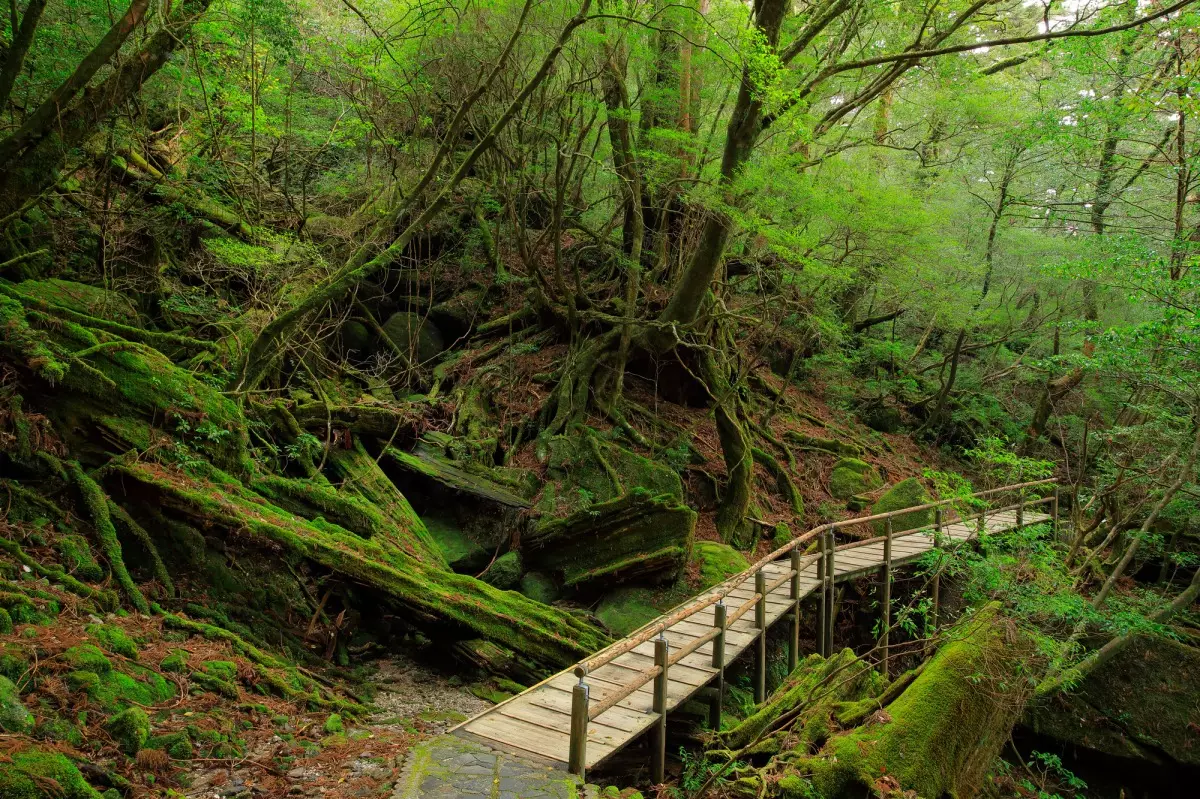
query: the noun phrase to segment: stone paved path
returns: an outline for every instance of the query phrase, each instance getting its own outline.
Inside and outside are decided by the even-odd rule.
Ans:
[[[478,743],[450,735],[439,735],[413,748],[409,753],[392,799],[578,799],[581,793],[577,780],[563,771],[535,764],[509,754],[499,752]]]

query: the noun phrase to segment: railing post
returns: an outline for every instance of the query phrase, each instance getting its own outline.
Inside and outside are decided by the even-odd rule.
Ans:
[[[714,607],[714,623],[717,633],[713,641],[712,666],[717,672],[715,694],[710,707],[709,727],[714,731],[720,731],[725,679],[725,643],[727,624],[727,608],[722,598]]]
[[[819,594],[819,602],[817,626],[817,651],[823,657],[827,657],[829,653],[825,650],[826,632],[825,628],[826,620],[827,590],[826,585],[826,533],[822,532],[818,540],[817,578]]]
[[[790,585],[790,597],[792,604],[792,613],[791,636],[788,649],[788,668],[789,674],[797,668],[799,652],[799,635],[801,615],[800,608],[800,571],[801,557],[799,546],[793,546],[790,559],[792,574]]]
[[[1018,529],[1022,527],[1024,523],[1025,495],[1025,490],[1022,488],[1019,493],[1019,501],[1016,513],[1016,526]]]
[[[575,669],[575,674],[578,678],[578,682],[572,689],[572,700],[569,763],[569,772],[578,775],[582,781],[585,776],[587,735],[589,720],[589,687],[584,681],[587,672],[585,667],[580,666]]]
[[[755,591],[760,597],[755,607],[755,621],[758,632],[756,674],[754,689],[755,703],[763,703],[766,698],[766,595],[766,583],[764,571],[760,567],[755,574]]]
[[[979,512],[980,513],[977,524],[977,534],[981,536],[986,532],[986,507]]]
[[[941,565],[939,561],[938,569],[933,576],[932,583],[932,601],[931,622],[929,626],[929,637],[932,638],[936,633],[939,621],[940,599],[940,577]]]
[[[934,538],[935,545],[939,544],[943,528],[943,514],[942,507],[939,506],[934,509],[934,529],[935,533]]]
[[[655,663],[661,670],[655,678],[653,694],[653,711],[659,714],[655,739],[653,744],[652,763],[652,779],[655,784],[661,784],[665,778],[666,729],[669,644],[662,630],[654,643],[654,655]]]
[[[825,632],[825,647],[826,657],[831,656],[833,644],[833,633],[836,597],[835,590],[836,585],[835,554],[836,539],[835,535],[836,525],[828,531],[828,543],[826,547],[826,579],[828,594],[826,605]]]
[[[885,521],[884,556],[884,563],[882,567],[882,588],[881,619],[882,633],[880,642],[881,658],[881,669],[884,679],[888,676],[891,586],[891,572],[893,525],[892,517],[888,517]]]

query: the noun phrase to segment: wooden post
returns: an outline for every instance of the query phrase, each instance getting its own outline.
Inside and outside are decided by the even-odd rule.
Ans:
[[[660,714],[656,725],[657,729],[653,745],[652,760],[652,779],[655,784],[663,784],[665,777],[666,730],[669,644],[661,630],[659,636],[654,643],[654,655],[655,663],[661,670],[655,678],[653,694],[653,712]]]
[[[725,643],[727,624],[727,608],[722,599],[714,607],[714,625],[718,633],[713,642],[712,667],[717,670],[716,678],[715,695],[710,706],[710,713],[709,726],[714,731],[720,731],[725,679]]]
[[[943,514],[942,507],[939,506],[934,509],[934,532],[935,530],[934,541],[935,545],[939,545],[943,528]]]
[[[766,627],[766,583],[764,571],[760,568],[755,575],[755,592],[761,596],[755,606],[755,621],[758,632],[757,647],[756,677],[754,687],[754,697],[756,703],[763,703],[766,698],[766,672],[767,668]]]
[[[792,615],[791,636],[788,649],[789,674],[797,668],[799,651],[800,609],[800,567],[801,557],[799,547],[795,545],[791,552],[791,569],[793,573],[790,585],[790,597],[792,604]]]
[[[882,590],[881,611],[882,633],[880,642],[881,654],[881,669],[884,679],[888,677],[889,640],[890,636],[891,567],[892,553],[893,519],[890,517],[885,520],[884,556],[884,563],[881,570],[882,574]]]
[[[826,535],[824,531],[820,536],[818,542],[817,578],[819,594],[819,602],[817,626],[817,651],[823,657],[827,657],[828,653],[825,649],[826,632],[825,628],[826,622],[826,605],[827,601],[826,576]]]
[[[828,534],[829,541],[826,547],[826,581],[828,588],[828,597],[826,602],[825,645],[826,657],[831,656],[834,637],[833,633],[836,597],[835,592],[836,581],[835,560],[835,528],[831,528]]]
[[[984,534],[986,527],[986,509],[982,509],[977,522],[977,534],[982,535]]]
[[[1051,505],[1052,527],[1052,535],[1057,540],[1059,533],[1059,488],[1056,484],[1053,490],[1053,496]]]
[[[1025,490],[1021,489],[1019,493],[1019,502],[1016,513],[1016,527],[1019,528],[1023,527],[1024,521],[1025,497]]]
[[[589,687],[584,681],[586,670],[582,665],[575,669],[575,674],[578,678],[578,683],[573,687],[572,694],[571,726],[569,752],[569,772],[578,775],[582,781],[585,776],[587,733],[589,721]]]
[[[939,621],[940,599],[940,561],[937,569],[933,577],[932,584],[932,618],[930,626],[930,630],[931,636],[936,633]]]

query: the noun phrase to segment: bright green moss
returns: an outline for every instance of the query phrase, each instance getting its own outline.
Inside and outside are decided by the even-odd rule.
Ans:
[[[237,686],[231,682],[214,675],[201,671],[194,671],[189,676],[189,680],[196,686],[206,691],[218,694],[231,699],[239,699],[239,692]]]
[[[857,458],[842,458],[834,464],[830,479],[829,488],[830,494],[836,499],[848,499],[855,495],[871,491],[883,485],[883,480],[873,466]]]
[[[164,752],[176,760],[190,760],[193,755],[193,748],[191,740],[185,731],[156,736],[152,736],[145,742],[144,749],[156,749]]]
[[[922,483],[916,478],[908,478],[889,489],[875,504],[871,510],[872,515],[884,513],[929,503],[933,501]],[[892,518],[893,531],[897,533],[933,525],[934,513],[931,509],[904,514]],[[880,520],[872,523],[877,534],[884,534],[886,521]]]
[[[596,608],[595,615],[604,625],[618,635],[627,635],[660,615],[660,611],[652,604],[653,598],[651,592],[643,588],[620,588],[605,597]]]
[[[90,285],[54,278],[43,280],[27,280],[17,284],[17,289],[24,294],[83,314],[126,324],[135,324],[138,316],[131,302],[119,293]]]
[[[36,623],[40,617],[36,607],[30,598],[24,594],[11,591],[0,591],[0,607],[6,609],[13,624],[29,624]]]
[[[529,572],[521,577],[518,591],[525,596],[535,601],[549,605],[559,598],[560,592],[553,578],[543,572]]]
[[[112,716],[106,724],[106,728],[121,750],[130,755],[135,755],[147,742],[150,736],[151,728],[150,721],[145,711],[139,707],[130,707]]]
[[[10,762],[0,765],[0,795],[6,799],[101,799],[101,795],[89,786],[73,763],[60,753],[33,749],[28,749],[10,755]]]
[[[45,740],[51,740],[66,743],[77,748],[83,744],[83,736],[79,728],[66,719],[56,716],[41,720],[35,731],[36,737]]]
[[[201,668],[206,673],[210,675],[229,682],[236,682],[237,678],[237,666],[233,661],[215,660],[204,662]]]
[[[11,616],[6,609],[0,607],[0,635],[7,635],[12,633],[14,629],[14,625]]]
[[[28,733],[33,730],[34,720],[32,715],[22,702],[16,686],[6,677],[0,677],[0,729],[12,733]]]
[[[111,662],[95,645],[89,644],[78,645],[65,651],[62,656],[66,663],[76,670],[89,671],[99,674],[108,674],[112,668]]]
[[[343,733],[345,730],[343,720],[340,714],[334,713],[327,718],[323,728],[325,733],[329,735]]]
[[[114,670],[105,674],[83,670],[70,672],[67,676],[68,687],[73,691],[84,693],[103,710],[114,710],[131,703],[146,706],[153,706],[170,700],[175,694],[174,687],[158,673],[133,666],[134,675]]]
[[[173,649],[161,662],[159,667],[160,671],[171,673],[182,673],[187,671],[188,665],[187,665],[189,653],[181,649]]]
[[[91,549],[86,539],[79,535],[66,535],[59,540],[58,545],[64,569],[79,579],[89,581],[98,581],[103,579],[105,574],[103,568],[97,563],[92,554]]]
[[[109,652],[132,659],[137,659],[139,651],[138,645],[119,627],[107,624],[92,624],[85,627],[85,631],[97,640],[100,647]]]
[[[693,554],[699,565],[700,591],[718,584],[735,575],[749,568],[749,564],[743,554],[727,544],[709,541],[697,541],[693,547]]]
[[[522,560],[520,554],[515,551],[510,551],[496,559],[482,576],[484,581],[500,589],[513,589],[519,584],[522,572]]]

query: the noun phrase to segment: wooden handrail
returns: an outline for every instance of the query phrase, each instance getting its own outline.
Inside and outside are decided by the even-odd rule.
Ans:
[[[662,668],[656,665],[644,670],[631,682],[626,684],[616,692],[608,695],[605,699],[593,705],[589,705],[588,717],[590,722],[647,684],[661,673]]]
[[[727,595],[758,570],[823,533],[837,528],[863,524],[945,506],[957,502],[959,497],[872,515],[823,524],[800,535],[756,561],[746,569],[715,587],[710,593],[675,611],[669,616],[652,622],[630,636],[609,646],[577,665],[576,674],[581,668],[585,674],[596,670],[658,635],[662,631],[724,599]],[[1057,483],[1057,478],[1048,478],[975,492],[969,496],[976,498],[1016,490]],[[914,532],[929,526],[925,526],[894,532],[894,536]],[[861,545],[883,538],[878,536],[845,546]],[[1046,501],[1050,498],[1026,501],[1025,506]],[[1009,506],[984,512],[1001,512],[1018,506]],[[745,613],[743,611],[730,617],[730,624]],[[979,516],[962,517],[962,522]]]
[[[712,641],[719,635],[720,631],[715,627],[707,633],[694,640],[685,646],[673,652],[668,661],[668,665],[674,665],[685,657],[691,654],[704,645]]]

